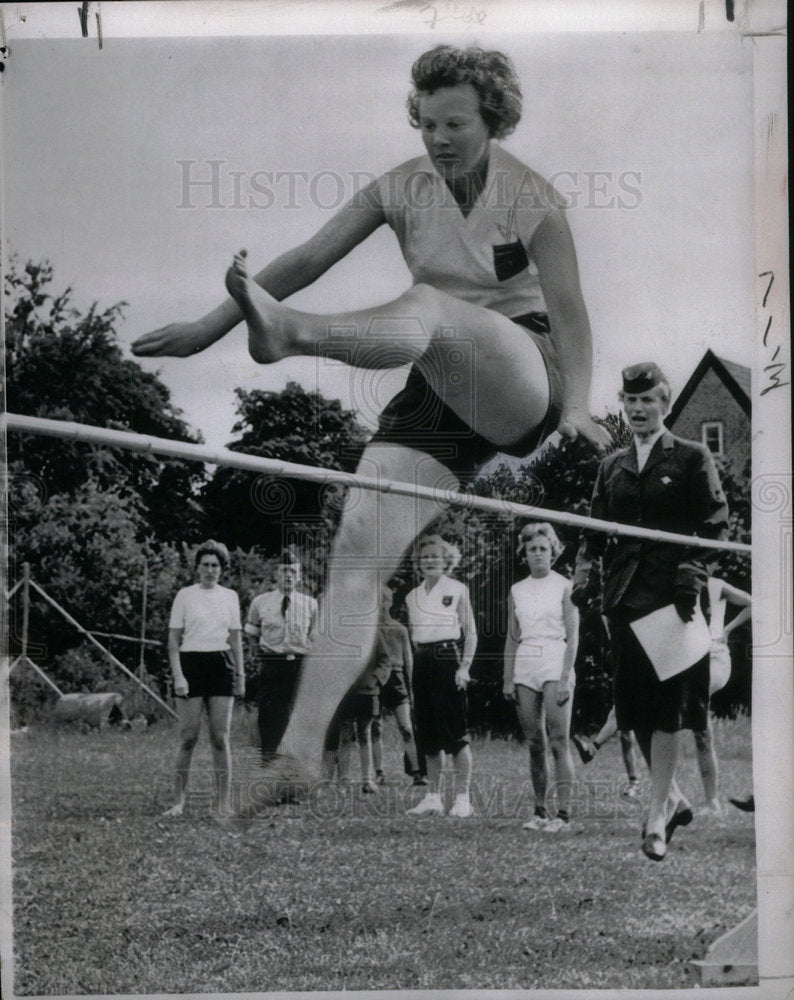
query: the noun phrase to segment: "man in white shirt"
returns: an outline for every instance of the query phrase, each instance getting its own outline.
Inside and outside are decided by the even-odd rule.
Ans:
[[[249,639],[249,646],[257,664],[259,673],[258,704],[258,724],[262,757],[265,761],[275,752],[286,728],[303,657],[309,650],[316,629],[318,605],[314,598],[296,589],[301,577],[301,565],[288,553],[283,555],[277,570],[277,588],[254,597],[249,609],[244,630]]]

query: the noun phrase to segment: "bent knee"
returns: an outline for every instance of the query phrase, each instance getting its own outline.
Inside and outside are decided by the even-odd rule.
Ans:
[[[444,303],[445,295],[429,284],[419,283],[410,288],[403,297],[403,304],[416,311],[416,317],[424,328],[432,333],[435,328],[442,323],[445,313]]]
[[[404,293],[404,299],[414,304],[421,306],[433,307],[438,305],[441,300],[441,294],[436,288],[426,283],[420,282],[415,284]]]
[[[181,750],[190,752],[193,751],[198,741],[198,732],[191,732],[180,735],[180,746]]]

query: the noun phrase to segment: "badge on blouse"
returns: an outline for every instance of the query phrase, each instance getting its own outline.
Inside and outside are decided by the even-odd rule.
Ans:
[[[492,245],[496,278],[501,282],[515,276],[528,267],[529,261],[526,251],[520,240],[511,243]]]
[[[442,598],[442,605],[445,607],[450,607],[452,604],[453,598],[451,595],[447,595]]]

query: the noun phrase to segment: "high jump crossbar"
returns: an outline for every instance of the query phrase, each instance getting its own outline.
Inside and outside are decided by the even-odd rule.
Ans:
[[[277,477],[300,479],[320,483],[337,483],[345,486],[414,497],[502,514],[506,513],[619,535],[717,550],[751,553],[751,545],[724,540],[713,540],[597,519],[582,515],[552,510],[502,499],[480,497],[451,490],[360,475],[353,473],[298,464],[152,436],[64,421],[7,413],[4,420],[8,430],[109,446],[185,460],[230,467]]]

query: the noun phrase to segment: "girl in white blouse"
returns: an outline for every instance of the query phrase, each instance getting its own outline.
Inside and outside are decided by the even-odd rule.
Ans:
[[[570,718],[575,677],[573,668],[578,644],[578,612],[570,600],[571,582],[550,568],[563,548],[549,523],[529,523],[520,531],[518,552],[530,568],[530,576],[514,585],[510,594],[508,631],[504,659],[504,692],[506,697],[516,700],[519,719],[529,746],[531,774],[535,798],[535,813],[523,828],[553,833],[569,830],[571,794],[574,772],[569,743]],[[554,819],[549,819],[546,806],[548,783],[546,756],[547,729],[555,770],[557,813]]]
[[[470,797],[472,766],[466,695],[470,669],[476,648],[477,636],[468,590],[464,584],[448,576],[460,560],[458,549],[437,535],[427,535],[417,542],[414,559],[424,581],[406,596],[410,635],[415,648],[412,680],[417,743],[425,753],[427,764],[427,792],[418,805],[408,811],[412,815],[442,814],[444,810],[440,788],[444,753],[452,755],[457,779],[455,800],[449,811],[450,817],[467,818],[473,815]]]
[[[750,618],[752,600],[751,595],[715,577],[709,577],[707,584],[710,614],[709,627],[712,642],[710,653],[710,680],[709,693],[710,697],[725,686],[730,678],[731,664],[728,637],[733,630]],[[719,817],[724,813],[719,794],[719,767],[715,749],[711,717],[709,711],[706,728],[694,733],[698,765],[704,788],[706,804],[700,815]],[[741,609],[726,626],[725,619],[728,602]]]

